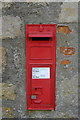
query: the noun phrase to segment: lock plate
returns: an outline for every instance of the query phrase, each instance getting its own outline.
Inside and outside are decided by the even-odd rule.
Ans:
[[[36,99],[37,98],[36,95],[31,95],[31,99]]]

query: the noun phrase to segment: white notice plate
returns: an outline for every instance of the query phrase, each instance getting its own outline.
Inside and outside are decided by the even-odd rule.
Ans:
[[[50,67],[33,67],[32,70],[32,79],[49,79],[50,77]]]

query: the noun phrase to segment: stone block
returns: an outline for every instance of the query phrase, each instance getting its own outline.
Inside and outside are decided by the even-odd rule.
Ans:
[[[3,69],[3,73],[4,72],[6,64],[7,64],[6,61],[6,51],[4,47],[0,47],[0,72],[1,74]]]
[[[21,27],[21,21],[20,17],[16,16],[16,17],[9,15],[5,16],[3,16],[2,21],[2,36],[3,40],[5,38],[14,38],[21,35],[21,29],[20,31]]]
[[[8,100],[6,99],[11,100],[15,100],[16,99],[16,95],[15,92],[16,86],[12,84],[6,83],[2,83],[2,98]]]
[[[78,3],[76,2],[64,2],[61,7],[61,12],[59,16],[59,22],[64,22],[62,23],[67,22],[78,22]]]
[[[66,103],[70,104],[69,103],[73,105],[76,105],[77,107],[78,103],[78,74],[74,75],[70,80],[68,79],[63,80],[62,83],[62,94],[63,98],[64,102],[63,100],[64,104],[68,104]],[[71,102],[70,103],[70,101],[71,101]]]
[[[2,8],[6,8],[6,7],[10,8],[12,4],[12,2],[7,3],[9,2],[3,2],[2,4]]]
[[[2,110],[2,117],[5,118],[13,118],[13,112],[11,108],[9,107],[3,107]]]

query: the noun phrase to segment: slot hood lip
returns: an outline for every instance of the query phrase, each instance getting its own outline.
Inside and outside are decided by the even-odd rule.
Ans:
[[[53,34],[30,34],[27,36],[32,37],[53,37]]]

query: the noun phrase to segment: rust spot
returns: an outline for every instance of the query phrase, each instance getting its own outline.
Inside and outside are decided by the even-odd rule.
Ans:
[[[60,47],[60,52],[64,54],[65,55],[71,55],[75,54],[75,49],[72,47]]]
[[[72,31],[73,30],[69,30],[71,29],[67,26],[58,26],[58,32],[66,34],[70,34]]]
[[[72,62],[69,60],[63,60],[63,62],[62,60],[60,64],[64,65],[69,64]]]

